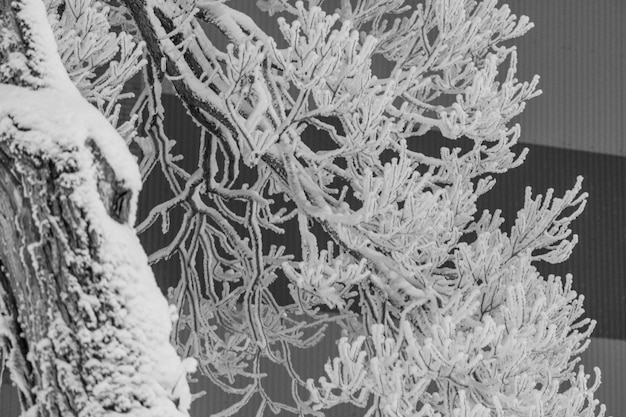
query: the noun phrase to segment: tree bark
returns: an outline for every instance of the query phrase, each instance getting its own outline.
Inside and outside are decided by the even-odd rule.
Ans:
[[[193,364],[180,359],[169,342],[171,319],[169,308],[158,288],[133,228],[140,181],[137,167],[122,139],[96,109],[83,100],[69,80],[54,47],[52,32],[46,20],[45,8],[39,0],[0,1],[0,201],[0,352],[4,351],[13,382],[19,390],[22,407],[31,416],[180,416],[187,415],[190,398],[185,376]]]

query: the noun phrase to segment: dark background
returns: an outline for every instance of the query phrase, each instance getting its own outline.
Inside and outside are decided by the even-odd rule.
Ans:
[[[625,157],[525,143],[515,146],[516,154],[526,147],[530,150],[523,165],[498,176],[496,186],[479,200],[479,211],[501,209],[506,220],[502,230],[510,231],[518,210],[523,207],[526,186],[532,187],[533,195],[544,194],[550,187],[555,190],[554,197],[560,197],[573,186],[578,175],[584,176],[583,191],[589,194],[586,209],[572,225],[573,232],[579,236],[579,242],[569,260],[557,265],[542,263],[536,265],[543,275],[554,274],[564,277],[568,273],[573,273],[573,288],[584,297],[585,316],[597,321],[590,347],[581,357],[587,373],[593,374],[593,366],[601,367],[603,382],[596,397],[608,406],[607,415],[619,416],[621,410],[626,410],[623,388],[626,377],[626,285],[622,275],[626,265],[626,218],[623,211],[626,206],[626,161]],[[180,139],[175,149],[183,155],[193,151],[197,129],[186,115],[182,107],[173,96],[164,98],[168,119],[166,130],[169,137]],[[334,341],[337,329],[330,328],[324,343],[311,352],[304,351],[294,357],[295,366],[303,369],[303,375],[318,376],[326,360],[336,354]],[[163,291],[176,284],[179,275],[177,261],[161,262],[154,269]],[[148,183],[141,197],[140,209],[143,213],[163,198],[167,188],[163,183]],[[462,146],[463,140],[456,143],[443,139],[435,132],[415,139],[424,153],[435,154],[441,146]],[[194,404],[195,416],[208,416],[211,409],[217,411],[218,404],[231,404],[225,395],[213,392]],[[148,252],[166,244],[168,236],[164,236],[157,230],[153,229],[140,237]],[[349,405],[332,409],[328,416],[361,416],[363,411]],[[268,382],[276,391],[278,398],[287,381],[277,378]],[[299,246],[298,234],[286,235],[282,244]],[[279,301],[288,299],[287,290],[279,285],[275,289]]]
[[[579,242],[569,260],[559,264],[538,263],[538,268],[544,276],[551,274],[563,276],[571,272],[574,277],[574,289],[585,296],[587,315],[598,322],[593,335],[600,338],[626,339],[626,282],[623,275],[626,268],[626,180],[626,165],[624,157],[530,144],[518,144],[513,149],[519,153],[527,147],[529,152],[524,163],[519,167],[498,175],[495,187],[479,199],[479,213],[484,209],[501,209],[506,220],[502,230],[509,231],[516,217],[517,211],[523,207],[525,188],[530,185],[534,194],[544,194],[550,187],[555,190],[554,197],[560,197],[573,186],[578,175],[584,176],[583,190],[589,194],[586,209],[572,225],[573,232],[579,236]],[[185,155],[194,152],[198,129],[188,117],[183,108],[173,96],[165,96],[164,101],[167,111],[166,132],[170,138],[180,138],[175,149]],[[139,219],[157,202],[162,201],[169,187],[155,180],[148,183],[141,196]],[[410,140],[419,142],[420,149],[429,154],[437,153],[440,146],[460,146],[464,143],[442,139],[435,131],[424,136]],[[140,237],[148,253],[166,244],[176,229],[174,218],[171,232],[165,236],[160,233],[159,227],[155,227]],[[158,263],[155,272],[163,289],[176,284],[179,275],[176,262]],[[299,246],[299,236],[286,234],[282,244]],[[196,159],[191,156],[186,159],[191,163]]]
[[[541,272],[564,275],[570,271],[574,277],[574,288],[585,296],[586,315],[598,321],[590,346],[581,359],[588,374],[595,365],[602,369],[602,384],[596,396],[607,405],[607,415],[617,416],[626,415],[626,397],[623,390],[626,385],[626,286],[623,275],[626,270],[626,213],[626,143],[625,139],[626,71],[626,3],[622,0],[510,0],[499,4],[508,3],[515,14],[527,14],[537,27],[513,43],[518,46],[518,79],[529,80],[535,74],[541,74],[540,87],[545,93],[528,103],[527,108],[517,121],[522,125],[522,145],[531,149],[524,165],[498,177],[496,188],[481,199],[480,204],[489,209],[501,208],[506,218],[512,221],[517,210],[522,207],[525,186],[531,185],[534,193],[543,193],[550,187],[555,188],[557,197],[573,185],[577,175],[584,175],[583,189],[590,194],[586,210],[573,225],[573,231],[579,235],[579,243],[570,259],[561,265],[538,265]],[[256,22],[271,33],[277,31],[274,19],[258,12],[254,0],[231,0],[228,4],[252,14]],[[167,128],[171,138],[179,140],[179,146],[196,137],[193,126],[180,117],[169,118]],[[324,346],[314,355],[302,356],[299,365],[308,367],[314,374],[335,351],[334,345]],[[0,392],[0,417],[13,417],[19,414],[15,397],[8,382]],[[174,285],[178,277],[176,265],[154,268],[162,288]],[[212,403],[218,406],[225,399],[216,393],[193,405],[193,416],[207,416]],[[165,188],[157,185],[146,188],[141,197],[143,210],[150,206],[150,201],[159,200]],[[160,235],[143,236],[148,252],[166,241]],[[348,412],[344,409],[334,413],[343,417],[363,414],[361,410]],[[181,112],[170,105],[173,99],[167,99],[169,112]]]

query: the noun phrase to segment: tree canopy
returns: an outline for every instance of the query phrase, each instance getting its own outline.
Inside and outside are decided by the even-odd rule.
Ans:
[[[31,241],[3,247],[2,262],[14,262],[0,293],[5,295],[0,329],[15,381],[24,375],[24,404],[43,415],[172,415],[186,412],[190,399],[184,375],[193,368],[193,359],[181,360],[166,341],[174,322],[172,340],[181,357],[195,358],[199,370],[215,388],[238,397],[217,415],[236,415],[252,398],[260,398],[258,412],[323,415],[324,411],[346,402],[363,408],[366,416],[604,416],[583,367],[576,367],[595,322],[583,317],[582,298],[572,290],[572,277],[544,277],[536,270],[536,261],[560,263],[568,258],[577,242],[570,223],[583,211],[587,198],[581,178],[560,198],[551,190],[535,196],[529,188],[511,230],[504,230],[500,211],[478,213],[477,200],[494,187],[497,175],[521,165],[528,151],[514,148],[522,134],[514,119],[539,94],[537,77],[521,82],[517,78],[514,40],[533,28],[527,17],[515,15],[497,0],[258,0],[259,11],[276,17],[276,34],[266,33],[234,0],[20,0],[3,3],[4,22],[16,22],[0,33],[0,157],[13,161],[3,172],[3,184],[18,171],[25,204],[31,208],[23,222],[38,231]],[[28,289],[16,290],[25,246],[61,242],[45,266],[27,273],[42,288],[55,288],[56,310],[62,301],[73,307],[50,317],[48,308],[20,308],[29,301]],[[134,225],[139,182],[157,179],[168,188],[167,196],[136,222],[140,234],[156,227],[172,238],[146,257],[141,250],[123,253],[136,238],[128,229]],[[315,349],[330,323],[342,328],[336,351],[317,380],[301,374],[291,361],[295,349]],[[168,138],[165,129],[164,84],[170,84],[201,133],[197,137]],[[182,277],[167,296],[179,309],[172,319],[146,265],[178,260]],[[280,402],[267,394],[263,375],[278,367],[290,376],[291,402]],[[62,220],[67,199],[81,210],[76,214],[85,236],[72,237],[74,223]],[[425,135],[434,132],[442,139],[435,153],[422,145]],[[17,328],[37,328],[25,313],[50,318],[32,335]],[[193,155],[178,155],[175,141],[188,141],[196,146]],[[147,366],[122,363],[130,350]],[[288,288],[290,302],[277,301],[277,287]],[[129,86],[141,79],[143,89],[133,97]],[[56,171],[69,165],[74,177],[64,177]],[[65,255],[90,250],[94,259]],[[75,371],[62,374],[59,356]],[[111,337],[95,338],[113,322]],[[286,245],[286,236],[297,236],[298,245]],[[153,314],[146,327],[137,317]],[[46,132],[33,138],[22,130]],[[127,118],[120,105],[133,106]],[[54,385],[44,370],[54,369]],[[34,175],[44,188],[32,188]],[[37,160],[56,168],[42,170]],[[228,40],[223,48],[216,34]]]

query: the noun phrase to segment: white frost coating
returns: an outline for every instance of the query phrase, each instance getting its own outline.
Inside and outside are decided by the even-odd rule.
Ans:
[[[266,34],[260,30],[254,21],[251,17],[227,6],[220,2],[212,0],[197,0],[195,6],[200,9],[204,9],[207,12],[214,24],[228,34],[231,38],[235,37],[240,39],[244,39],[248,36],[246,32],[248,32],[257,39],[264,40],[268,38]],[[245,32],[242,28],[246,28]]]
[[[131,35],[124,31],[121,13],[116,7],[94,0],[45,0],[49,21],[57,43],[58,55],[62,57],[63,65],[73,84],[88,101],[94,104],[121,133],[126,138],[134,126],[127,120],[128,126],[118,125],[120,112],[119,101],[130,97],[134,94],[124,90],[124,86],[141,68],[144,64],[143,54],[144,46],[143,42],[136,43]],[[62,3],[68,12],[58,13]]]
[[[24,393],[28,393],[28,383],[23,377],[23,372],[21,372],[24,364],[20,363],[20,359],[17,355],[15,349],[9,349],[7,344],[1,339],[5,339],[9,341],[11,346],[18,346],[16,338],[16,332],[10,319],[2,314],[0,314],[0,360],[4,360],[4,364],[0,364],[0,376],[2,375],[2,366],[5,366],[9,369],[11,380],[18,390]],[[0,298],[0,312],[3,313],[7,310],[1,296]],[[0,384],[2,382],[0,377]]]
[[[83,141],[88,138],[92,138],[115,173],[117,179],[136,196],[141,188],[141,177],[136,163],[132,155],[127,151],[124,141],[99,111],[83,99],[80,93],[70,79],[57,52],[57,45],[46,16],[46,11],[42,1],[35,0],[23,0],[23,6],[18,15],[29,28],[38,28],[29,32],[29,45],[33,52],[29,59],[38,65],[45,85],[51,88],[47,91],[40,91],[31,99],[27,98],[28,93],[20,89],[13,89],[12,93],[7,90],[1,95],[7,102],[29,101],[31,105],[15,107],[14,111],[21,111],[20,120],[29,121],[37,119],[44,132],[67,132],[58,136],[60,145],[70,145],[73,140]],[[130,224],[134,223],[135,213],[131,213]],[[58,99],[63,95],[63,103]],[[42,118],[43,113],[50,117]],[[80,123],[81,118],[85,123]],[[68,107],[74,109],[69,111]]]
[[[48,143],[40,142],[37,133],[33,133],[34,137],[31,146],[37,147],[48,153],[57,153],[73,146],[82,147],[87,139],[92,139],[114,172],[117,179],[123,187],[132,191],[135,199],[141,188],[141,177],[135,159],[128,150],[124,141],[98,110],[81,97],[79,93],[65,95],[65,90],[61,93],[54,89],[42,89],[35,92],[14,86],[2,85],[0,89],[1,104],[0,111],[2,116],[10,114],[24,126],[31,126],[35,132],[47,132],[54,136],[55,140]],[[134,224],[135,214],[134,210],[130,213],[129,224]],[[132,201],[132,208],[137,205]]]
[[[71,81],[57,52],[57,45],[51,28],[48,22],[45,7],[43,2],[38,0],[21,0],[22,8],[17,16],[25,23],[28,28],[37,28],[37,31],[29,31],[29,46],[37,56],[29,56],[30,62],[35,62],[42,77],[45,85],[52,86],[64,90],[65,94],[80,94]]]
[[[65,163],[76,163],[77,171],[66,179],[77,188],[72,197],[76,204],[84,209],[88,220],[97,234],[101,236],[100,256],[102,272],[109,281],[111,287],[117,290],[128,313],[123,319],[129,340],[127,345],[121,336],[122,346],[142,346],[148,363],[138,377],[142,382],[151,386],[150,391],[158,393],[153,397],[155,410],[166,410],[169,416],[181,415],[173,407],[172,399],[178,399],[180,410],[187,410],[192,399],[184,376],[194,368],[194,360],[181,361],[169,341],[171,326],[169,308],[157,285],[135,232],[129,224],[119,224],[108,216],[98,193],[96,171],[92,156],[85,144],[86,139],[93,139],[104,157],[114,170],[117,178],[136,195],[141,186],[137,165],[120,136],[99,112],[78,95],[61,93],[52,89],[42,89],[35,91],[13,86],[0,85],[0,132],[13,124],[18,126],[21,132],[14,143],[32,152],[41,152],[61,164]]]
[[[521,130],[509,123],[538,92],[536,78],[523,84],[516,79],[516,50],[501,43],[521,35],[533,25],[494,0],[431,0],[417,3],[400,0],[341,0],[337,14],[330,15],[315,1],[258,1],[262,10],[286,12],[277,21],[284,43],[257,36],[255,28],[221,0],[184,1],[146,0],[146,14],[163,53],[162,68],[191,94],[180,96],[218,126],[224,138],[198,116],[195,121],[205,126],[194,172],[179,164],[160,121],[148,118],[160,153],[146,157],[142,164],[160,163],[174,197],[156,206],[138,229],[144,230],[159,220],[167,234],[172,210],[184,209],[183,223],[168,245],[150,255],[153,262],[175,255],[184,267],[180,283],[171,296],[178,301],[182,318],[177,325],[179,343],[190,347],[216,385],[242,399],[220,412],[221,416],[234,415],[258,393],[264,397],[257,415],[268,414],[261,376],[266,370],[258,357],[284,366],[296,386],[303,376],[293,373],[290,346],[311,347],[324,335],[323,323],[333,320],[319,311],[319,304],[329,305],[345,317],[338,321],[344,335],[337,356],[325,366],[326,376],[318,382],[307,380],[310,398],[305,405],[294,387],[292,404],[272,403],[278,410],[300,415],[342,403],[373,404],[364,415],[458,416],[515,415],[595,415],[593,410],[580,410],[584,396],[591,405],[595,388],[570,379],[571,390],[560,393],[592,327],[579,320],[582,301],[557,279],[540,277],[530,263],[538,259],[559,262],[570,254],[575,242],[569,225],[582,209],[586,197],[578,184],[561,199],[528,195],[512,233],[504,232],[499,212],[478,215],[477,199],[495,184],[491,176],[519,166],[526,152],[513,152]],[[442,143],[440,155],[421,155],[411,143],[433,128],[452,140],[463,136],[474,145],[463,150],[452,142]],[[268,290],[278,264],[287,277],[295,306],[279,306]],[[235,45],[218,51],[193,19],[194,6]],[[268,248],[265,232],[287,233],[295,216],[302,244]],[[388,77],[375,77],[371,61],[376,54],[395,64]],[[303,339],[301,317],[291,320],[294,311],[308,315],[316,335]],[[211,296],[186,291],[202,279],[223,285],[206,285]],[[246,391],[233,387],[234,376],[250,382]],[[360,303],[360,315],[351,317],[347,301]],[[318,142],[302,133],[311,127],[325,140]],[[245,216],[230,207],[232,198],[245,206]],[[328,232],[329,238],[310,233],[316,223]],[[255,170],[257,176],[239,173],[240,162]],[[157,98],[148,105],[153,114],[162,115]],[[217,329],[229,328],[225,338]]]
[[[39,412],[39,406],[37,405],[35,405],[22,412],[23,413],[19,416],[22,417],[37,417],[40,415]]]

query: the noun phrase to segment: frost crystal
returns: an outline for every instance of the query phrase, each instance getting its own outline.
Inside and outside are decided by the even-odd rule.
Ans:
[[[495,185],[495,175],[521,165],[528,151],[513,152],[521,133],[513,119],[522,112],[527,101],[539,95],[538,77],[523,83],[516,78],[517,54],[509,42],[533,28],[527,17],[518,17],[496,0],[426,0],[418,3],[399,0],[344,0],[335,3],[322,1],[258,0],[260,10],[278,15],[276,39],[262,32],[253,19],[221,0],[166,0],[126,1],[111,10],[127,33],[112,34],[107,22],[110,10],[102,4],[76,0],[63,3],[66,10],[54,24],[66,67],[82,93],[113,120],[112,106],[121,96],[115,80],[127,80],[141,65],[142,44],[131,42],[130,32],[147,41],[143,76],[147,86],[134,105],[142,128],[133,139],[142,151],[139,162],[142,176],[160,175],[171,191],[136,227],[140,233],[155,226],[172,238],[147,258],[154,265],[173,258],[181,268],[181,280],[169,295],[179,308],[174,337],[182,355],[197,357],[199,368],[217,388],[238,398],[218,415],[235,415],[258,395],[258,416],[268,410],[312,415],[344,402],[366,408],[365,416],[597,416],[596,384],[588,387],[584,368],[574,369],[595,323],[582,317],[582,298],[571,289],[572,278],[542,277],[532,263],[539,260],[556,263],[567,259],[577,241],[570,227],[587,202],[581,179],[559,199],[552,190],[534,197],[529,188],[512,230],[504,232],[500,211],[477,213],[477,200]],[[165,134],[161,83],[166,77],[200,129],[194,163],[185,163],[175,152],[175,140]],[[326,363],[323,377],[316,380],[300,373],[291,358],[294,349],[314,349],[330,323],[342,327],[337,354]],[[292,401],[282,403],[270,397],[263,377],[279,365],[291,379]],[[439,153],[425,152],[422,137],[431,130],[443,138]],[[223,33],[230,45],[220,49],[204,30],[207,25]],[[287,285],[292,303],[279,302],[274,287]],[[388,63],[387,74],[372,73],[373,59]],[[94,69],[111,61],[116,53],[121,58],[99,77]],[[285,246],[283,236],[297,234],[300,245]],[[68,24],[81,31],[78,40],[69,36]],[[95,35],[102,37],[102,46],[95,49]],[[128,11],[138,25],[122,18]],[[51,2],[52,12],[62,3]]]
[[[157,205],[138,227],[140,233],[159,223],[167,232],[173,212],[183,209],[182,225],[168,245],[150,255],[155,264],[176,256],[182,268],[181,282],[169,294],[181,307],[176,338],[185,351],[199,358],[200,368],[217,386],[241,399],[219,415],[234,415],[257,393],[261,399],[260,414],[266,409],[314,413],[344,402],[367,408],[366,415],[456,416],[553,415],[595,415],[594,387],[582,386],[574,367],[594,324],[582,317],[582,299],[557,277],[541,277],[532,261],[563,262],[577,241],[569,226],[584,208],[587,195],[581,192],[581,179],[560,199],[549,193],[533,198],[530,189],[512,230],[505,234],[499,212],[477,214],[477,199],[494,187],[494,175],[521,165],[528,151],[514,152],[521,128],[511,122],[537,94],[538,76],[525,83],[516,79],[517,51],[503,42],[522,36],[533,24],[492,0],[427,0],[415,5],[399,0],[344,0],[332,11],[321,1],[258,0],[260,10],[281,15],[277,20],[281,40],[267,36],[251,19],[220,1],[179,3],[151,0],[144,9],[132,11],[136,19],[149,19],[160,49],[152,49],[153,67],[170,79],[190,115],[201,128],[195,170],[186,171],[171,152],[173,141],[165,136],[159,86],[154,85],[143,103],[153,148],[165,151],[145,153],[142,167],[160,166],[174,197]],[[325,365],[326,376],[316,381],[300,375],[291,360],[293,348],[314,348],[331,320],[343,329],[336,356]],[[284,367],[292,379],[293,403],[279,403],[268,396],[262,378],[269,361]],[[436,155],[420,152],[420,137],[432,130],[470,146],[445,147]],[[197,22],[200,18],[221,31],[231,42],[223,51],[214,45]],[[281,306],[271,285],[287,285],[294,303]],[[270,244],[293,232],[301,238],[299,248]],[[372,74],[372,59],[385,59],[391,69],[387,76]]]

